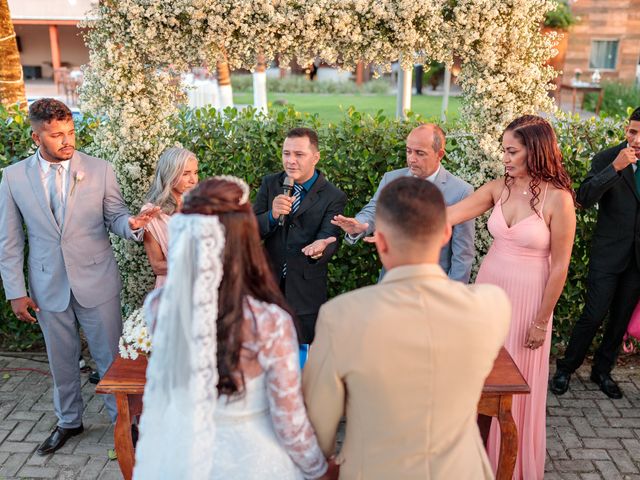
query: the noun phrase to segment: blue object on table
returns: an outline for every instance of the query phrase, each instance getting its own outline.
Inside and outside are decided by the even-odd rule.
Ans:
[[[300,366],[301,370],[302,370],[307,359],[308,355],[309,348],[309,344],[300,344],[299,349]]]

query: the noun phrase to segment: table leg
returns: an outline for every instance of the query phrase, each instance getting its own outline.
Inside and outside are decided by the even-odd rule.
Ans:
[[[134,452],[131,434],[131,419],[128,394],[120,392],[115,394],[118,414],[114,431],[114,439],[115,447],[121,472],[125,480],[131,480],[134,463]]]
[[[496,476],[496,480],[511,480],[513,475],[517,455],[518,447],[517,429],[511,413],[512,395],[505,395],[500,397],[500,404],[498,418],[501,434],[500,452]]]

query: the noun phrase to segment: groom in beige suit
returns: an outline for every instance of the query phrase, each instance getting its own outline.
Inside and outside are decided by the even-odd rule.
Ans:
[[[451,228],[446,221],[445,202],[437,187],[415,178],[403,177],[390,183],[381,193],[377,204],[375,242],[382,262],[388,272],[381,283],[344,294],[325,304],[320,310],[315,339],[303,376],[303,387],[309,415],[324,453],[329,456],[335,452],[336,431],[341,417],[346,414],[346,434],[342,449],[336,461],[340,466],[340,479],[441,479],[472,480],[493,478],[476,422],[477,408],[483,385],[508,331],[511,308],[505,293],[493,285],[466,285],[448,279],[438,262],[441,248],[450,240]]]

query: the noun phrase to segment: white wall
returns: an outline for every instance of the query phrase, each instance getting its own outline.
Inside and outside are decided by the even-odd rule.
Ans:
[[[51,66],[51,51],[49,35],[49,27],[45,25],[15,25],[16,35],[20,38],[21,50],[21,65],[42,66],[43,77],[51,78],[53,73]],[[61,60],[62,64],[68,63],[73,69],[89,62],[89,52],[80,35],[81,30],[74,26],[58,26]]]
[[[31,19],[46,20],[80,20],[85,18],[89,10],[99,2],[96,0],[8,0],[9,7],[12,19],[22,19],[27,20]]]

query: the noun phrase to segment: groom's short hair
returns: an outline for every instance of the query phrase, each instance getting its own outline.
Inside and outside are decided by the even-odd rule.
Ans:
[[[376,217],[392,228],[394,233],[407,240],[416,241],[424,241],[442,233],[446,220],[446,207],[443,196],[439,189],[431,182],[413,177],[402,177],[391,182],[383,188],[376,205]]]
[[[54,120],[69,120],[73,118],[71,110],[62,102],[53,98],[42,98],[37,100],[29,106],[28,115],[29,122],[33,128],[44,123],[48,123]]]

